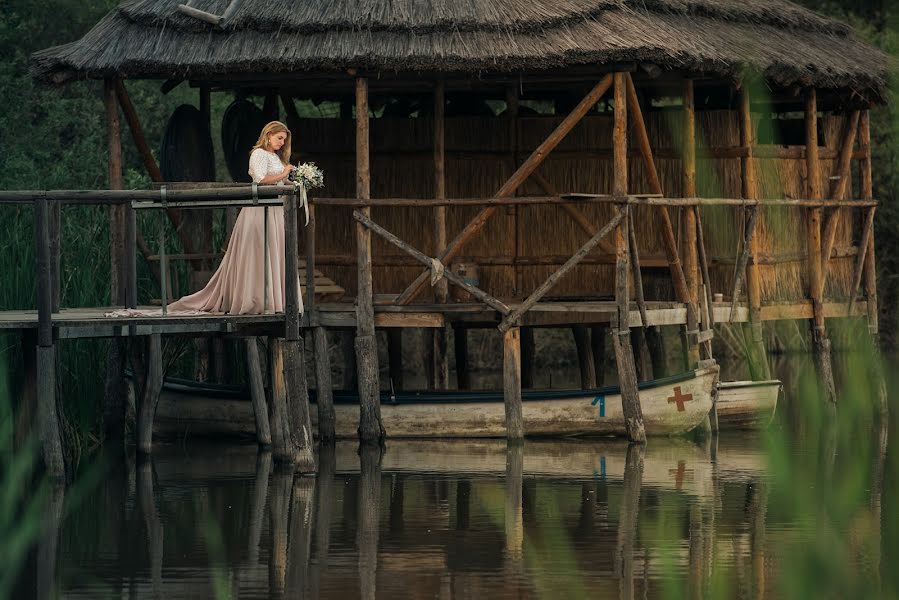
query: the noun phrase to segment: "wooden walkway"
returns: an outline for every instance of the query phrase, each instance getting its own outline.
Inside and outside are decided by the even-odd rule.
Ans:
[[[156,334],[196,334],[213,333],[236,336],[283,335],[285,323],[283,314],[241,315],[216,314],[173,316],[106,317],[105,314],[121,307],[97,307],[64,309],[52,315],[52,325],[56,332],[56,339],[138,336]],[[380,328],[438,328],[452,323],[472,327],[496,327],[503,318],[498,312],[481,304],[438,304],[403,306],[374,304],[375,325]],[[538,302],[522,319],[522,325],[541,327],[604,323],[612,322],[616,315],[616,302]],[[357,325],[354,305],[348,303],[324,303],[303,314],[301,327],[353,328]],[[685,304],[673,302],[646,302],[648,326],[686,325],[687,311]],[[767,305],[762,308],[762,320],[810,319],[814,313],[811,302]],[[33,330],[38,327],[38,313],[34,310],[0,311],[0,331]],[[865,301],[859,300],[853,305],[851,316],[846,303],[828,303],[824,305],[825,317],[865,316],[867,310]],[[731,303],[714,303],[715,323],[726,323],[730,315]],[[749,311],[745,305],[738,305],[733,322],[749,322]],[[643,325],[639,309],[633,303],[629,321],[636,327]],[[160,311],[158,306],[141,306],[142,311]],[[519,303],[508,303],[513,310]]]

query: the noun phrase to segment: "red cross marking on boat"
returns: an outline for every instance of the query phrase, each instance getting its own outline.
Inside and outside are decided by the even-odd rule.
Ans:
[[[674,389],[674,395],[668,398],[667,400],[669,404],[676,403],[678,412],[682,412],[685,411],[684,402],[693,400],[693,394],[682,394],[681,387],[677,385]]]
[[[681,490],[685,479],[692,480],[693,470],[687,470],[686,467],[685,461],[678,461],[677,469],[669,469],[669,474],[674,476],[676,490]]]

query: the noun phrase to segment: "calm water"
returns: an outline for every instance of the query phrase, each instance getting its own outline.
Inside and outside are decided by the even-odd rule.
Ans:
[[[885,429],[867,426],[868,435],[837,432],[830,438],[789,422],[800,409],[783,402],[779,421],[768,435],[728,434],[704,443],[653,438],[645,449],[610,440],[529,441],[522,447],[507,447],[504,441],[390,442],[383,455],[376,450],[358,454],[354,443],[320,453],[318,477],[300,477],[283,471],[253,445],[159,444],[151,463],[107,455],[101,483],[79,498],[78,489],[55,495],[46,519],[50,529],[30,558],[20,597],[201,599],[206,598],[398,598],[763,597],[802,597],[823,587],[833,597],[844,597],[841,586],[855,576],[866,591],[887,596],[893,576],[887,566],[897,540],[889,505],[896,472]],[[788,394],[799,394],[799,384],[787,381]]]

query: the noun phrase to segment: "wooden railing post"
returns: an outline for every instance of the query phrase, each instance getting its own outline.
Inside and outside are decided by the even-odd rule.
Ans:
[[[630,338],[629,309],[630,302],[628,279],[629,275],[628,212],[627,196],[628,188],[627,147],[627,113],[626,94],[627,82],[625,73],[616,73],[614,77],[613,179],[613,194],[623,201],[617,208],[619,219],[615,232],[616,261],[615,284],[615,298],[618,307],[616,321],[612,331],[622,399],[622,405],[627,435],[632,442],[645,443],[646,438],[639,396],[636,370]]]
[[[360,413],[359,438],[362,443],[381,443],[385,437],[380,411],[380,391],[377,360],[377,346],[375,336],[372,271],[372,248],[371,231],[361,223],[356,222],[357,259],[357,334],[355,345],[357,360]],[[357,197],[366,200],[370,198],[369,114],[368,82],[365,77],[357,77],[355,81],[356,116],[356,177]],[[367,218],[371,215],[371,207],[363,207],[358,210]]]
[[[813,340],[819,377],[822,382],[827,399],[833,404],[836,400],[835,387],[832,370],[831,345],[826,333],[823,308],[823,287],[822,236],[821,225],[823,210],[820,206],[808,210],[807,232],[809,286],[813,309]],[[820,201],[823,197],[818,148],[817,119],[818,110],[816,90],[812,87],[807,91],[806,102],[806,143],[808,199]]]
[[[37,354],[37,392],[39,429],[42,442],[43,456],[48,476],[52,479],[61,480],[65,479],[65,465],[62,450],[59,422],[56,407],[56,355],[53,342],[52,309],[53,303],[53,287],[51,277],[51,260],[48,199],[41,197],[35,200],[36,290],[38,319]]]
[[[298,274],[298,253],[297,192],[293,191],[285,197],[284,213],[285,233],[285,320],[284,373],[286,386],[288,437],[291,454],[295,457],[294,468],[301,472],[315,472],[315,463],[313,452],[313,438],[309,408],[308,388],[305,367],[305,358],[304,341],[300,333],[300,290]]]

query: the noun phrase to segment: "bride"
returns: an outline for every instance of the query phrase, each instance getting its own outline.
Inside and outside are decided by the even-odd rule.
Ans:
[[[235,223],[229,243],[221,264],[203,289],[168,305],[167,310],[170,314],[177,311],[241,314],[261,314],[265,306],[268,311],[283,312],[285,304],[285,236],[283,206],[270,206],[267,210],[263,207],[243,207]],[[261,184],[284,184],[294,167],[290,166],[291,144],[291,132],[282,122],[273,121],[264,126],[250,154],[248,172],[254,182]],[[265,253],[268,254],[268,298],[264,300],[265,292]],[[266,211],[268,215],[268,241],[264,242],[264,224]],[[303,312],[302,294],[298,293],[299,309]],[[292,281],[299,286],[298,274],[293,274]]]

